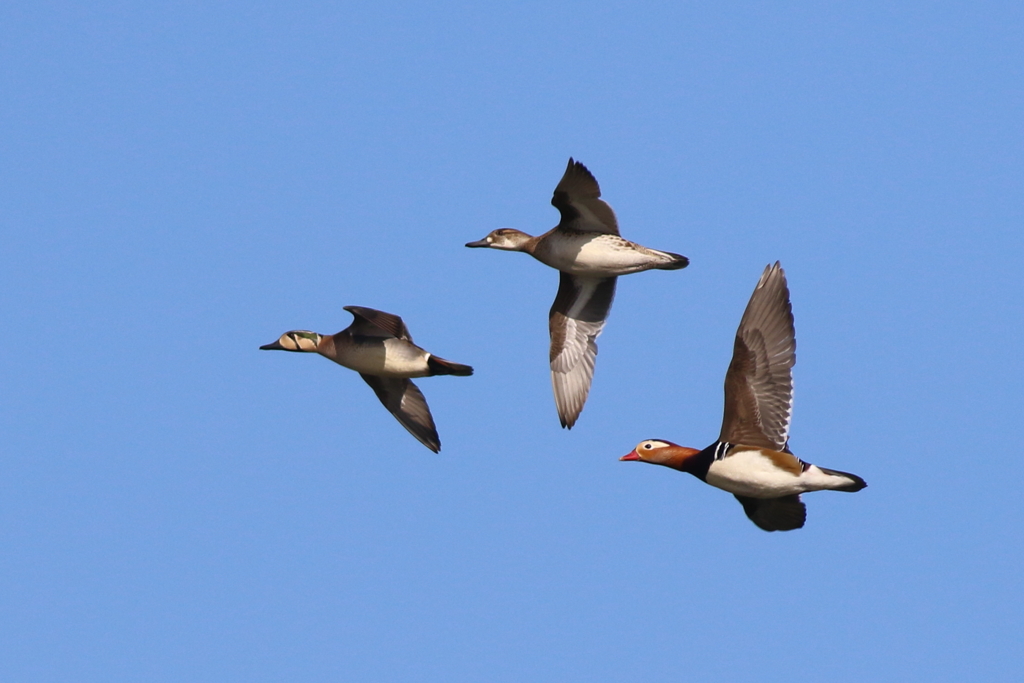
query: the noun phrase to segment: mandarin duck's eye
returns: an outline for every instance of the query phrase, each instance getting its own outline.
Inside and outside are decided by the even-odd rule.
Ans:
[[[647,443],[643,446],[645,450],[650,450],[653,448],[652,444],[648,443]]]

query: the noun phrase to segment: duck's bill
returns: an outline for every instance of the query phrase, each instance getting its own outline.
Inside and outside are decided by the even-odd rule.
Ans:
[[[619,458],[620,461],[632,461],[641,460],[635,450]]]
[[[281,345],[279,341],[275,341],[275,342],[261,346],[260,345],[260,350],[285,350],[283,346]]]
[[[481,248],[489,246],[485,238],[483,239],[466,243],[465,246],[471,248]]]

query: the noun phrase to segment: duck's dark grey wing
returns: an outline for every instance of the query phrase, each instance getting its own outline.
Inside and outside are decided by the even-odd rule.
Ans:
[[[370,308],[357,306],[345,306],[343,309],[353,314],[354,320],[347,330],[355,335],[370,337],[395,337],[412,342],[412,338],[402,319],[398,316]]]
[[[763,499],[734,495],[742,505],[745,513],[758,527],[766,531],[787,531],[803,527],[806,519],[806,509],[798,494],[777,498]]]
[[[439,452],[440,448],[439,436],[424,396],[415,384],[409,379],[383,377],[359,373],[365,382],[372,388],[381,402],[414,437],[435,453]]]
[[[780,452],[786,449],[792,409],[792,368],[795,363],[795,333],[789,293],[784,271],[778,262],[766,267],[750,299],[736,334],[733,356],[725,378],[725,407],[720,440],[730,443],[769,448]]]
[[[561,272],[559,289],[549,314],[550,348],[550,367],[556,406],[562,426],[570,428],[574,425],[586,401],[591,385],[597,353],[596,339],[603,329],[615,294],[616,278],[581,278]]]
[[[570,158],[565,173],[555,189],[551,202],[559,211],[562,217],[557,229],[569,232],[587,232],[620,235],[615,213],[610,206],[602,200],[599,186],[595,178],[583,164]]]

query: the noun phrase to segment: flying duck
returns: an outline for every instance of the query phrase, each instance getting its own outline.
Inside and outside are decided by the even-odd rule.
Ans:
[[[539,236],[531,236],[518,230],[506,228],[494,230],[483,239],[467,243],[466,247],[526,252],[543,263],[560,271],[559,289],[549,313],[551,376],[557,410],[562,427],[571,428],[577,420],[589,393],[597,354],[596,339],[603,329],[613,301],[618,276],[651,269],[674,270],[686,267],[690,260],[678,254],[648,248],[620,237],[615,213],[607,203],[600,199],[601,193],[596,179],[583,164],[570,158],[565,173],[555,189],[551,202],[560,212],[561,220],[556,227]]]
[[[297,352],[315,352],[345,367],[356,371],[373,390],[381,402],[414,437],[435,453],[440,451],[440,442],[434,422],[423,394],[410,379],[438,375],[470,376],[474,368],[437,357],[414,344],[406,326],[399,316],[364,307],[347,306],[343,309],[353,314],[354,320],[349,327],[334,335],[323,335],[305,330],[289,331],[272,343],[261,346],[261,350],[281,350]]]
[[[765,531],[785,531],[800,528],[805,524],[806,511],[800,493],[821,490],[856,492],[866,487],[865,481],[857,475],[816,466],[798,459],[787,447],[793,401],[792,368],[795,363],[795,334],[789,292],[784,271],[777,262],[765,269],[749,301],[736,334],[733,356],[725,377],[725,409],[721,433],[717,441],[703,450],[682,447],[664,440],[644,440],[620,460],[658,464],[692,474],[706,483],[734,494],[751,521]]]

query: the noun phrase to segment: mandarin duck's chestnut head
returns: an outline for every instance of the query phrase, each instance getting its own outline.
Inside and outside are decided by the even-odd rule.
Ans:
[[[660,465],[683,471],[687,470],[687,464],[691,462],[693,458],[701,452],[696,449],[679,446],[671,442],[660,440],[650,439],[642,442],[636,446],[634,450],[620,458],[621,461],[638,461]]]

